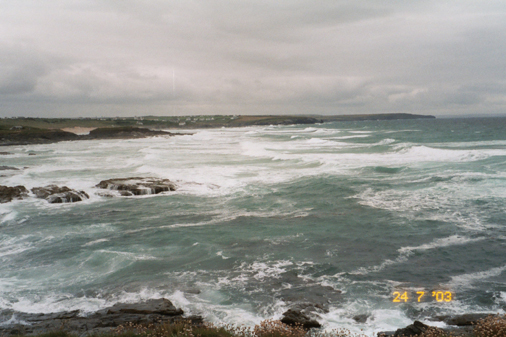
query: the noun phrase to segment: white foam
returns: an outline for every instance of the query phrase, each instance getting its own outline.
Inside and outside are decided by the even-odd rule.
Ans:
[[[370,311],[368,307],[364,308],[364,311],[371,314],[366,324],[357,324],[352,318],[353,314],[349,308],[334,308],[336,307],[330,309],[328,313],[323,313],[319,315],[325,322],[325,331],[348,329],[351,333],[360,334],[367,336],[376,336],[376,333],[383,331],[394,331],[400,327],[406,326],[413,323],[412,319],[408,318],[401,310],[387,309],[378,309]],[[364,312],[356,312],[360,314]]]
[[[397,258],[393,260],[387,259],[380,264],[380,265],[368,267],[361,267],[354,271],[350,272],[350,274],[356,274],[363,275],[368,274],[374,272],[378,272],[393,264],[397,264],[406,262],[411,255],[416,251],[423,251],[445,247],[457,245],[463,245],[468,243],[473,242],[481,241],[485,239],[484,237],[478,238],[474,238],[463,237],[459,235],[454,235],[449,237],[436,239],[429,243],[418,246],[414,246],[402,247],[397,250],[399,254]]]
[[[437,239],[429,243],[418,246],[413,246],[403,247],[398,250],[399,254],[411,255],[415,251],[422,251],[439,248],[457,245],[461,245],[473,242],[477,242],[486,239],[485,237],[474,238],[464,237],[460,235],[454,235],[449,237]]]
[[[16,211],[12,211],[4,210],[3,213],[0,213],[1,218],[0,223],[4,223],[15,220],[16,218],[18,213]]]
[[[498,267],[492,268],[488,270],[472,273],[468,273],[451,277],[451,279],[446,285],[451,288],[458,288],[460,289],[465,288],[469,288],[473,287],[473,283],[480,281],[485,280],[489,278],[498,276],[506,271],[506,265]]]
[[[102,242],[106,242],[110,240],[109,239],[101,238],[103,239],[99,239],[91,241],[83,245],[83,247],[94,245]]]
[[[374,145],[386,145],[394,143],[397,140],[390,138],[386,138],[379,142]]]

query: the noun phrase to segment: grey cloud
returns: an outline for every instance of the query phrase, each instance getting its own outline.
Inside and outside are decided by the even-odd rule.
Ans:
[[[506,5],[496,1],[473,2],[427,1],[412,2],[400,1],[248,1],[212,0],[203,2],[150,0],[145,2],[131,0],[119,1],[65,1],[49,0],[42,5],[38,1],[5,4],[0,20],[0,95],[8,96],[9,109],[0,108],[0,114],[41,115],[53,110],[56,115],[71,111],[87,115],[122,112],[126,114],[207,113],[313,113],[363,113],[396,111],[438,113],[438,108],[446,114],[472,113],[478,111],[498,111],[506,106],[503,75],[506,62],[503,56],[506,51]]]

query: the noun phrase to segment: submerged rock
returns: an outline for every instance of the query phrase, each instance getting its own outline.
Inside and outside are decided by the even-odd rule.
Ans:
[[[19,170],[19,169],[15,167],[5,166],[0,166],[0,170]]]
[[[11,201],[15,199],[23,199],[23,198],[28,196],[28,191],[25,187],[20,185],[12,187],[0,185],[0,203],[6,203]]]
[[[290,309],[283,314],[283,318],[281,320],[282,323],[293,326],[302,326],[304,329],[319,328],[321,327],[321,324],[317,321],[308,317],[300,311]]]
[[[163,192],[176,190],[176,185],[167,179],[150,178],[134,177],[129,178],[123,178],[104,180],[95,186],[102,189],[118,191],[118,194],[122,196],[144,195],[157,194]],[[108,196],[113,196],[109,194]]]
[[[89,196],[86,192],[73,190],[65,186],[61,187],[54,185],[50,185],[43,187],[38,187],[31,189],[32,193],[33,193],[39,198],[47,200],[50,203],[64,203],[77,202],[82,201],[89,198]]]
[[[358,323],[366,323],[366,322],[370,315],[366,314],[358,314],[360,315],[355,315],[353,318],[354,321]]]

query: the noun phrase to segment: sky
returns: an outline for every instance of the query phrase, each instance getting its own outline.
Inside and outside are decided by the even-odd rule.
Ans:
[[[506,113],[506,2],[489,0],[324,0],[200,0],[32,0],[0,0],[0,117],[74,117],[219,114],[323,114],[415,113],[442,116],[493,115]]]

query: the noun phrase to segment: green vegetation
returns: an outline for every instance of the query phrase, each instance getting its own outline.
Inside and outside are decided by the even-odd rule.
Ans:
[[[173,323],[167,323],[155,325],[129,324],[118,327],[110,333],[104,334],[92,335],[98,337],[305,337],[366,337],[363,335],[355,334],[345,329],[337,329],[330,331],[311,330],[307,331],[299,326],[292,326],[286,325],[279,321],[273,320],[267,320],[252,328],[229,326],[217,327],[209,324],[199,325],[193,325],[188,321],[180,321]],[[506,337],[506,315],[491,316],[479,321],[474,327],[471,337]],[[455,335],[436,328],[423,332],[419,337],[458,337],[458,334]],[[37,335],[40,337],[76,337],[77,335],[61,330]]]

